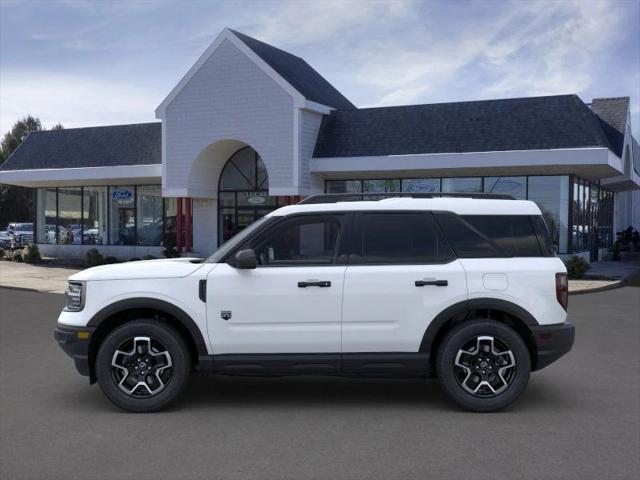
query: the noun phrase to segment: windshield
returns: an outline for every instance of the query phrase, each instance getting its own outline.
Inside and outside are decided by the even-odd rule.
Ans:
[[[233,250],[243,242],[256,230],[269,221],[272,217],[262,217],[240,232],[231,238],[219,247],[217,251],[212,254],[206,261],[208,263],[219,263],[227,254]]]
[[[15,231],[25,232],[32,231],[32,224],[16,224],[15,227]]]

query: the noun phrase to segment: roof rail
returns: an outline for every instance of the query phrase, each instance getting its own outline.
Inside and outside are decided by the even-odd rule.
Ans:
[[[344,202],[367,201],[376,201],[388,198],[396,198],[400,197],[415,198],[456,198],[489,199],[516,200],[513,196],[504,194],[486,193],[444,193],[438,192],[434,193],[416,192],[376,192],[374,193],[339,193],[319,194],[310,196],[298,202],[298,205],[307,204],[333,203]]]

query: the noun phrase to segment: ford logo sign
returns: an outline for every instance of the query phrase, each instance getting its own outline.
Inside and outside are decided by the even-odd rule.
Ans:
[[[112,198],[115,200],[120,200],[118,201],[127,200],[131,200],[132,198],[132,192],[128,190],[120,189],[122,190],[114,190],[112,193]]]
[[[257,195],[249,195],[247,199],[248,203],[252,205],[261,205],[265,203],[267,199],[263,196]]]

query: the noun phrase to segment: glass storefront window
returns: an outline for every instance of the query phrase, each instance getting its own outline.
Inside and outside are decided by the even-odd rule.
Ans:
[[[440,178],[429,178],[427,179],[402,179],[402,191],[412,193],[435,193],[440,192]]]
[[[362,191],[366,193],[400,192],[400,180],[396,179],[371,179],[369,180],[363,180]]]
[[[517,199],[526,199],[526,177],[522,176],[523,177],[484,177],[484,193],[491,193],[510,195]]]
[[[137,244],[146,246],[155,245],[160,245],[162,241],[163,229],[163,200],[161,194],[161,188],[157,185],[145,185],[136,187],[137,203],[136,214],[137,236]]]
[[[328,180],[326,183],[326,193],[361,193],[362,189],[362,180]]]
[[[81,214],[81,205],[82,199],[81,188],[77,187],[58,188],[58,244],[62,244],[66,245],[73,244],[81,244],[82,239]]]
[[[102,245],[107,243],[107,187],[85,187],[83,190],[83,222],[82,243],[89,245]]]
[[[110,216],[109,214],[109,243],[112,245],[135,245],[136,234],[135,195],[135,186],[116,186],[109,188]]]
[[[37,190],[37,206],[36,239],[37,243],[46,244],[55,244],[57,241],[57,199],[56,188],[42,188]]]
[[[478,177],[473,177],[469,178],[442,178],[442,192],[453,193],[477,193],[482,192],[482,178]]]
[[[569,176],[530,176],[528,179],[528,199],[535,202],[541,210],[550,232],[553,243],[558,249],[559,253],[568,253],[568,218],[569,196]]]

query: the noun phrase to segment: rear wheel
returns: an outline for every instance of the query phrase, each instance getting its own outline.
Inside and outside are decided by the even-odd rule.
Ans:
[[[504,408],[516,400],[525,389],[528,382],[531,365],[530,355],[526,345],[518,333],[507,325],[491,320],[479,319],[467,321],[453,328],[443,340],[438,353],[436,368],[441,385],[447,394],[459,405],[469,410],[481,412],[495,411]]]
[[[179,333],[169,326],[152,319],[142,319],[129,322],[113,330],[105,339],[99,349],[96,361],[97,379],[102,390],[109,399],[119,407],[132,412],[151,412],[163,408],[180,394],[186,385],[190,370],[190,359],[188,347]]]

